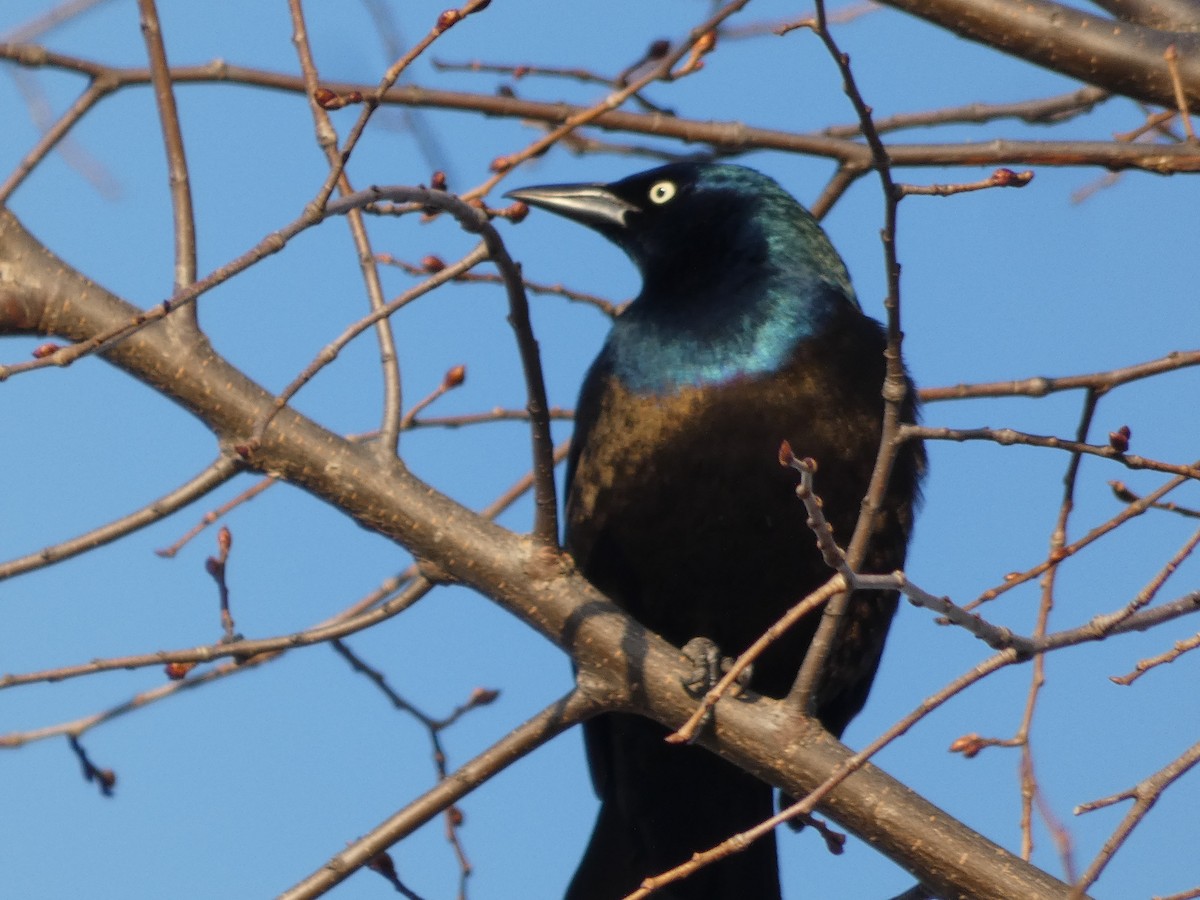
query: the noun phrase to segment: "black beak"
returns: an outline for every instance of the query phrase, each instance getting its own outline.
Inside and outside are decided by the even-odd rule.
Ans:
[[[526,187],[507,192],[504,197],[516,199],[557,214],[602,232],[620,231],[627,227],[626,216],[632,212],[640,212],[638,207],[619,197],[603,184],[565,184]]]

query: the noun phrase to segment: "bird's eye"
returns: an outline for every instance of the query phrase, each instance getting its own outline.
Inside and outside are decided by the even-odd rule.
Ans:
[[[664,180],[656,183],[649,190],[648,195],[650,200],[654,203],[660,205],[667,203],[676,195],[676,187],[673,182]]]

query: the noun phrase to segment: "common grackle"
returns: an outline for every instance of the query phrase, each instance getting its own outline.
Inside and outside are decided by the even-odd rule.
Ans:
[[[740,653],[791,605],[828,579],[790,473],[777,460],[782,439],[819,463],[817,490],[839,541],[849,541],[867,488],[882,429],[885,336],[857,303],[845,266],[813,216],[771,179],[747,167],[679,162],[608,184],[556,185],[515,190],[508,195],[590,227],[620,246],[641,270],[643,290],[618,319],[582,386],[567,474],[566,545],[585,577],[641,623],[677,645],[705,636],[727,654]],[[601,808],[588,848],[566,894],[567,900],[614,900],[652,876],[771,816],[772,788],[700,747],[668,746],[662,725],[630,714],[607,714],[584,724],[588,759]],[[856,594],[818,692],[817,715],[838,736],[865,702],[898,599],[893,593]],[[662,891],[660,896],[690,900],[778,900],[780,893],[774,838],[770,836]],[[903,565],[925,455],[920,446],[906,445],[897,459],[864,569],[886,573]],[[803,621],[755,663],[751,688],[775,698],[787,694],[819,620],[816,614]],[[910,421],[915,413],[911,390],[903,413]]]

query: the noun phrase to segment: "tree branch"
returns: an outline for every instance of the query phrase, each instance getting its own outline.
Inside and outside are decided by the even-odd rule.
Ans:
[[[1173,43],[1180,53],[1180,73],[1186,95],[1192,103],[1200,102],[1200,35],[1183,32],[1170,32],[1132,23],[1120,23],[1047,0],[881,0],[888,5],[924,19],[965,38],[988,46],[1048,69],[1131,98],[1174,109],[1176,99],[1164,54]]]
[[[434,562],[443,573],[483,593],[567,651],[578,666],[580,687],[598,707],[635,710],[675,729],[691,714],[695,702],[683,686],[691,671],[680,652],[627,617],[569,566],[567,560],[484,519],[420,481],[400,464],[384,465],[366,447],[341,439],[288,407],[280,412],[250,461],[253,467],[273,472],[341,510],[367,528],[402,543],[419,558]],[[975,833],[876,768],[866,766],[831,792],[821,807],[847,829],[871,837],[872,844],[937,890],[988,900],[1066,896],[1067,887]],[[105,357],[198,417],[225,443],[249,434],[272,406],[272,396],[205,345],[173,343],[160,323],[152,324],[105,350]],[[8,212],[0,211],[0,260],[14,280],[0,283],[0,334],[18,323],[78,339],[111,328],[137,310],[72,270],[37,243]],[[797,797],[822,784],[852,753],[814,724],[786,712],[779,701],[751,698],[719,710],[715,725],[699,741],[742,768]],[[469,789],[453,780],[443,790]]]

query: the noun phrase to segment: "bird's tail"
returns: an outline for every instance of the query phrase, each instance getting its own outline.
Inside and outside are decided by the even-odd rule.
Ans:
[[[634,890],[647,877],[659,874],[772,816],[772,788],[700,747],[665,744],[666,731],[655,722],[631,715],[611,714],[585,723],[585,740],[601,807],[587,850],[567,892],[565,900],[617,900]],[[663,889],[656,895],[673,900],[780,900],[780,891],[774,834],[768,834],[743,850],[718,861]]]

